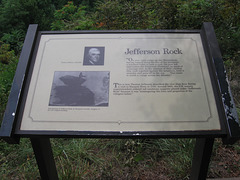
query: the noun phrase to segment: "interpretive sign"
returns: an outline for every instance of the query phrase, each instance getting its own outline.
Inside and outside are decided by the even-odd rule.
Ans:
[[[5,113],[1,127],[0,136],[10,143],[18,143],[20,137],[30,137],[42,179],[58,179],[56,168],[49,139],[51,137],[155,137],[159,138],[186,137],[197,138],[194,152],[191,179],[205,179],[215,137],[222,137],[225,143],[232,144],[240,138],[240,125],[228,82],[217,40],[211,23],[204,23],[202,29],[189,31],[179,30],[133,31],[69,31],[63,32],[37,31],[37,25],[30,25],[26,37],[17,68]]]
[[[23,115],[20,130],[77,131],[116,131],[120,132],[129,131],[192,131],[221,130],[220,122],[206,58],[203,47],[200,33],[134,33],[112,33],[110,34],[43,34],[40,39]]]
[[[2,137],[41,135],[56,136],[56,135],[69,136],[74,135],[79,136],[127,136],[190,137],[212,135],[216,137],[238,137],[240,130],[234,105],[226,78],[222,61],[211,23],[206,23],[201,30],[186,31],[182,30],[148,31],[70,31],[62,32],[38,31],[34,25],[28,31],[20,59],[1,130]]]

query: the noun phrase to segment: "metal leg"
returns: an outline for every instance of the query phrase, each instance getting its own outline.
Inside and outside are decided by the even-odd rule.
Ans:
[[[41,179],[46,180],[58,180],[58,176],[55,163],[53,156],[52,150],[49,138],[31,138],[31,140],[32,146],[34,151],[38,166],[41,178]]]
[[[207,176],[208,168],[210,161],[212,151],[214,142],[214,138],[199,138],[195,140],[197,141],[196,142],[193,157],[192,167],[190,179],[193,180],[205,180]]]

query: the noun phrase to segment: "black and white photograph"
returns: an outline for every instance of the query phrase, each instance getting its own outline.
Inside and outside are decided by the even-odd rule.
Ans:
[[[108,106],[109,98],[109,79],[110,73],[107,71],[56,71],[54,74],[54,78],[53,80],[51,93],[50,97],[49,106]]]
[[[104,65],[104,53],[105,47],[85,47],[84,54],[84,58],[83,65],[89,66],[93,66]]]

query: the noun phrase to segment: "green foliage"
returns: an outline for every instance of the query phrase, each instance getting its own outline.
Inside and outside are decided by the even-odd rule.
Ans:
[[[10,45],[8,44],[6,44],[0,41],[0,63],[5,64],[9,64],[12,60],[14,56],[14,51],[10,51]]]
[[[145,1],[140,3],[135,1],[129,1],[119,0],[121,1],[115,0],[112,1],[108,0],[104,0],[106,1],[101,1],[97,3],[96,11],[92,18],[94,18],[96,22],[96,26],[100,29],[144,29],[148,28],[149,24],[148,23],[151,16],[151,11],[150,11],[146,13],[146,7],[144,6],[146,2],[150,2],[149,1]]]
[[[67,5],[66,5],[61,9],[56,11],[54,15],[54,17],[55,21],[52,23],[51,28],[53,30],[88,30],[93,28],[93,22],[89,19],[86,16],[85,6],[82,6],[78,7],[74,5],[72,1],[69,1]]]
[[[68,4],[66,3],[70,0],[52,0],[53,6],[54,4],[55,9],[60,9],[61,8],[66,4]]]
[[[25,29],[26,27],[25,23],[24,22],[25,17],[29,15],[28,12],[24,11],[21,4],[19,0],[15,1],[16,0],[3,0],[2,3],[0,11],[0,29],[3,31],[0,33],[4,32],[8,32],[14,29]]]
[[[225,8],[221,8],[221,9],[220,13],[222,17],[222,21],[218,22],[221,23],[217,29],[216,27],[216,32],[217,36],[223,56],[224,60],[231,86],[231,88],[234,98],[234,100],[237,106],[240,107],[240,73],[239,69],[240,65],[240,14],[240,2],[238,1],[223,1],[225,2],[221,5]]]
[[[124,145],[124,149],[123,149],[126,153],[123,160],[124,160],[124,165],[129,166],[133,166],[137,164],[135,163],[139,163],[139,162],[144,160],[143,150],[144,142],[144,141],[137,139],[138,140],[132,139],[130,139],[126,141]]]
[[[94,17],[98,23],[102,23],[105,25],[104,28],[109,29],[187,29],[193,29],[200,28],[203,22],[212,21],[216,19],[217,11],[216,9],[217,5],[215,1],[211,2],[204,0],[188,1],[170,0],[158,0],[150,1],[152,0],[140,1],[139,0],[133,1],[128,1],[106,0],[98,3],[97,10]]]
[[[212,2],[203,0],[194,0],[196,1],[186,2],[185,2],[178,6],[177,13],[178,11],[177,18],[177,24],[178,28],[187,29],[185,28],[197,29],[201,28],[201,26],[204,21],[207,22],[212,22],[214,17],[215,18],[216,18],[216,14],[215,12],[217,8],[216,9],[215,1]]]
[[[151,0],[141,1],[137,0],[133,1],[117,0],[104,0],[97,3],[96,11],[93,17],[99,23],[103,23],[105,29],[197,29],[201,28],[202,23],[211,21],[217,27],[222,25],[222,21],[231,21],[238,22],[236,18],[229,17],[229,12],[235,17],[239,17],[239,7],[238,9],[239,3],[233,5],[228,2],[221,0],[215,0],[211,1],[203,0],[197,0],[193,1],[189,0],[182,1],[178,0]],[[227,6],[231,7],[236,6],[235,8],[231,8],[231,10],[226,10]]]
[[[40,30],[49,30],[50,24],[52,22],[54,10],[55,10],[53,4],[51,4],[51,0],[32,0],[28,1],[22,0],[3,0],[0,6],[0,39],[6,43],[11,44],[11,49],[15,51],[16,55],[20,52],[24,38],[26,32],[29,24],[38,24]]]
[[[9,44],[10,44],[10,49],[15,50],[13,51],[17,54],[19,54],[22,48],[23,43],[25,35],[24,31],[22,30],[14,30],[10,33],[4,33],[2,38],[1,39],[4,43]]]
[[[5,110],[5,108],[8,98],[9,93],[11,88],[12,82],[17,64],[17,59],[14,53],[14,51],[10,51],[10,46],[7,44],[3,44],[3,42],[0,46],[0,103],[1,101],[0,108],[0,123],[2,120],[3,114]]]
[[[47,30],[49,29],[49,25],[52,20],[54,11],[54,7],[55,6],[51,5],[51,0],[33,0],[29,1],[21,0],[3,0],[0,9],[0,25],[1,33],[5,32],[10,32],[14,30],[21,30],[25,32],[29,24],[39,24],[41,30],[42,29]]]
[[[75,0],[70,2],[74,2],[72,3],[77,6],[83,5],[81,6],[86,6],[88,11],[93,11],[94,9],[96,0]],[[55,9],[61,9],[64,5],[68,3],[69,0],[52,0],[52,2],[55,7]]]

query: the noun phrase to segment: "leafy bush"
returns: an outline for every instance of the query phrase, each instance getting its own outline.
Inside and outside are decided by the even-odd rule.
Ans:
[[[104,0],[106,1],[101,1],[96,4],[96,11],[94,15],[93,13],[93,19],[94,19],[96,23],[96,27],[100,28],[101,29],[112,29],[110,30],[117,29],[146,29],[155,28],[158,24],[158,20],[151,21],[151,20],[155,13],[155,9],[153,9],[153,3],[150,1],[145,1],[141,2],[137,1],[129,1],[119,0],[121,1],[114,0],[112,1],[108,0]]]
[[[0,123],[2,120],[3,114],[5,110],[5,108],[8,98],[9,93],[11,88],[12,82],[17,64],[17,58],[15,55],[14,51],[9,51],[10,47],[8,44],[3,44],[3,42],[0,46],[0,103],[1,101],[0,108]]]
[[[54,16],[55,21],[51,24],[51,29],[54,30],[84,30],[93,29],[93,23],[86,15],[85,6],[82,6],[78,7],[74,5],[72,1],[69,1],[67,5],[65,5],[62,9],[55,11]]]
[[[13,50],[14,50],[15,53],[18,54],[20,53],[23,43],[25,35],[24,31],[22,30],[14,30],[10,33],[4,33],[2,38],[1,39],[3,42],[10,45],[10,49]]]
[[[0,30],[1,28],[0,36],[4,35],[2,34],[11,32],[15,30],[21,30],[25,32],[26,31],[29,24],[39,24],[40,29],[49,30],[49,26],[52,20],[54,11],[55,10],[53,5],[50,0],[43,0],[45,1],[37,0],[26,1],[22,0],[4,0],[1,2],[0,9]]]

